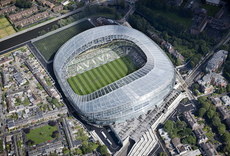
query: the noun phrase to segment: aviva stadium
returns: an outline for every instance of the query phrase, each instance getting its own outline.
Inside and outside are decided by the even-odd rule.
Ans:
[[[81,116],[84,119],[93,124],[105,125],[124,121],[133,117],[136,117],[156,107],[160,107],[164,99],[171,91],[173,87],[175,79],[175,75],[173,65],[163,51],[150,39],[142,33],[134,29],[128,27],[113,25],[93,28],[77,35],[65,43],[58,51],[55,57],[53,66],[56,77],[64,93],[72,105]]]

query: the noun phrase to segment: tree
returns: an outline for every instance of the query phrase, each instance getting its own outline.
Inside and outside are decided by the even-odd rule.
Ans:
[[[83,154],[91,153],[93,151],[89,148],[88,144],[82,144],[81,149]]]
[[[98,148],[98,152],[102,153],[100,154],[104,156],[110,155],[109,154],[107,150],[107,147],[104,145],[100,145]]]
[[[16,98],[16,102],[20,104],[22,102],[20,98]]]
[[[201,103],[202,107],[206,109],[207,111],[209,109],[210,105],[210,103],[209,103],[205,101],[206,102],[203,102]]]
[[[57,130],[53,132],[51,136],[53,138],[57,138],[59,136],[59,132]]]
[[[58,99],[54,98],[52,98],[51,103],[55,105],[58,104]]]
[[[55,30],[59,28],[60,27],[56,24],[55,24],[53,25],[52,26],[52,30]]]
[[[93,142],[89,142],[88,144],[88,148],[89,147],[91,151],[93,151],[98,148],[99,145]]]
[[[49,122],[48,120],[48,125],[52,126],[56,126],[56,121],[52,120],[50,120]]]
[[[121,8],[122,9],[126,8],[125,7],[125,0],[118,0],[118,4]]]
[[[178,132],[178,135],[182,138],[186,136],[192,135],[192,129],[190,128],[186,128],[182,129],[182,130]]]
[[[167,120],[164,125],[164,129],[168,132],[172,131],[174,128],[174,122],[170,120]]]
[[[218,116],[214,116],[212,120],[212,124],[217,127],[218,126],[221,124],[221,121],[219,117]]]
[[[225,143],[230,143],[230,133],[227,131],[226,130],[222,137]]]
[[[230,143],[227,143],[224,147],[224,152],[228,154],[225,155],[229,155],[230,153]]]
[[[196,137],[190,135],[190,136],[185,137],[187,138],[182,139],[182,143],[187,144],[185,143],[193,145],[196,144]]]
[[[33,140],[29,140],[25,143],[29,146],[31,146],[35,143],[34,142]]]
[[[224,124],[220,124],[217,128],[218,131],[220,135],[223,135],[224,134],[226,130],[226,126]]]
[[[203,117],[206,112],[206,109],[202,107],[202,108],[199,109],[198,115],[199,117]]]
[[[41,36],[47,33],[46,32],[45,30],[41,30],[40,32],[39,30],[39,35]]]
[[[198,90],[200,89],[200,85],[197,83],[195,83],[192,85],[192,89],[193,91]]]
[[[67,148],[63,148],[63,152],[65,155],[69,154],[70,150]]]
[[[46,96],[46,99],[50,104],[52,100],[52,98],[48,96],[47,98]]]
[[[230,92],[230,84],[228,84],[226,88],[227,92]]]
[[[215,111],[209,109],[207,112],[207,116],[210,120],[211,119],[214,117],[215,113]]]
[[[167,153],[163,152],[160,152],[159,156],[167,156]]]
[[[26,134],[30,133],[30,129],[29,128],[25,128],[24,130],[23,128],[24,133],[26,133]]]
[[[77,148],[75,151],[76,155],[82,155],[82,152],[80,148]]]
[[[184,129],[186,127],[186,123],[183,121],[178,120],[176,123],[177,130],[178,129]]]

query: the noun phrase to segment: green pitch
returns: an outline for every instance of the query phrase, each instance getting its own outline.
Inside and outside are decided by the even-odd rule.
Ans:
[[[126,57],[122,57],[122,58],[117,59],[108,63],[92,69],[83,73],[77,75],[73,77],[68,78],[67,80],[74,92],[79,95],[84,95],[89,94],[111,83],[116,81],[129,74],[133,72],[137,69],[135,65]]]

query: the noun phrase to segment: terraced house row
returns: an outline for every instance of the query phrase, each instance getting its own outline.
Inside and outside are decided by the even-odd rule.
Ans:
[[[15,26],[18,27],[22,27],[26,26],[30,24],[32,24],[48,17],[49,17],[49,13],[47,11],[43,11],[45,12],[39,13],[37,14],[24,19],[20,21],[14,23]]]

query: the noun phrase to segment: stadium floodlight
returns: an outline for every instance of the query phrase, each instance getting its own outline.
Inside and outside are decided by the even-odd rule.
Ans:
[[[56,77],[65,95],[75,109],[81,116],[84,119],[91,123],[103,125],[119,122],[135,117],[147,112],[148,110],[160,107],[164,99],[172,91],[175,81],[175,77],[174,68],[171,62],[160,47],[144,34],[134,29],[127,27],[115,25],[103,26],[90,29],[79,34],[69,40],[60,48],[55,56],[53,66]]]

